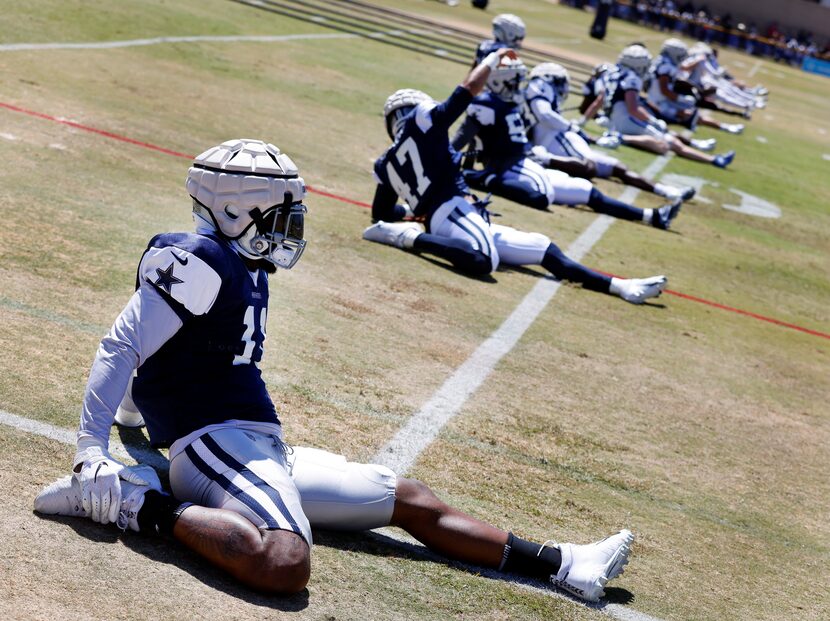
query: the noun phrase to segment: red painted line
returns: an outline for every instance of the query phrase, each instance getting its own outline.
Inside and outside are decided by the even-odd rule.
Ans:
[[[56,122],[72,127],[138,146],[157,151],[173,156],[192,159],[193,156],[174,151],[148,143],[140,141],[99,129],[83,125],[79,123],[65,119],[29,110],[2,102],[0,102],[0,107],[13,111]]]
[[[26,109],[0,101],[0,108],[4,108],[12,111],[63,124],[74,128],[93,133],[112,139],[177,157],[193,160],[194,156],[172,150],[149,143],[137,140],[121,135],[78,123],[70,120]],[[310,186],[306,186],[309,192],[350,204],[371,209],[371,205],[366,203],[327,192]]]
[[[194,156],[167,149],[159,146],[88,126],[69,120],[26,109],[0,101],[0,107],[39,118],[56,122],[113,139],[173,156],[192,160]],[[664,290],[664,293],[724,310],[765,322],[799,331],[811,335],[830,340],[830,334],[806,328],[779,320],[701,298],[671,290]],[[329,198],[365,208],[371,208],[370,204],[334,194],[307,185],[307,191]],[[601,272],[609,276],[616,276],[609,273]]]
[[[808,334],[830,340],[830,334],[806,328],[800,326],[733,307],[693,296],[676,291],[665,289],[664,293],[717,308],[749,317],[776,325],[796,330]]]

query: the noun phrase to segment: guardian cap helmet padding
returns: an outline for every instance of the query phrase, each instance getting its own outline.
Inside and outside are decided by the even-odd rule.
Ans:
[[[551,84],[561,102],[567,98],[569,91],[569,75],[566,69],[557,63],[548,62],[536,65],[530,73],[530,79],[540,78]]]
[[[424,101],[433,101],[431,97],[425,93],[421,91],[413,89],[402,89],[397,91],[388,97],[384,105],[383,113],[385,118],[387,132],[391,139],[394,139],[400,129],[402,120],[409,114],[413,107]]]
[[[618,64],[623,67],[630,69],[642,78],[646,75],[652,60],[652,56],[644,46],[637,44],[624,48],[618,60]]]
[[[522,19],[515,15],[511,14],[500,14],[495,17],[492,23],[494,40],[507,45],[512,48],[517,49],[521,47],[522,42],[526,35],[526,27]]]
[[[241,256],[254,260],[264,260],[279,268],[290,269],[298,261],[307,243],[303,238],[305,206],[302,201],[306,193],[305,184],[292,160],[275,146],[258,140],[237,139],[225,142],[197,156],[188,172],[186,187],[193,200],[193,211],[198,230],[212,232],[227,240]]]
[[[526,75],[526,67],[521,60],[504,57],[496,68],[491,70],[490,74],[487,80],[487,87],[500,98],[506,101],[513,101],[519,103],[522,97],[522,83]]]

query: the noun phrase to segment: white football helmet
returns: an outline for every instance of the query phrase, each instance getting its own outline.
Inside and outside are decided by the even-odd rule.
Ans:
[[[695,55],[700,54],[708,56],[713,54],[712,48],[707,44],[703,42],[696,42],[689,50],[689,54]]]
[[[401,128],[403,119],[409,114],[413,107],[424,101],[433,101],[431,97],[425,93],[421,91],[413,89],[400,89],[388,97],[384,105],[383,113],[385,118],[387,132],[393,141]]]
[[[500,98],[506,101],[512,101],[518,103],[522,102],[522,84],[526,74],[526,67],[520,59],[512,59],[505,56],[496,68],[491,70],[487,80],[487,87]]]
[[[618,64],[633,71],[642,78],[646,75],[652,60],[652,56],[644,46],[636,44],[624,48],[619,57]]]
[[[228,240],[240,255],[252,260],[263,260],[283,269],[289,269],[295,265],[304,251],[306,242],[303,238],[305,206],[302,201],[306,193],[305,184],[292,160],[275,146],[258,140],[237,139],[228,141],[209,149],[196,157],[188,172],[186,187],[193,200],[193,214],[198,230],[212,232]]]
[[[563,66],[556,63],[546,62],[538,65],[533,68],[530,73],[530,79],[540,78],[552,85],[560,101],[564,101],[567,97],[569,92],[569,76],[568,72]]]
[[[511,14],[500,14],[495,17],[492,22],[494,40],[503,43],[512,48],[519,49],[526,34],[526,27],[522,19],[515,15]]]
[[[688,54],[688,46],[681,40],[674,38],[669,38],[662,43],[661,53],[670,59],[675,65],[679,65],[684,60]]]

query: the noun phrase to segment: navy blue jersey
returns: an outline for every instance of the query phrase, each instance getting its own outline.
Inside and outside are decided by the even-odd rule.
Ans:
[[[639,94],[643,87],[643,81],[635,72],[627,68],[616,65],[603,75],[602,82],[605,92],[604,105],[608,111],[613,108],[617,103],[624,103],[626,91],[632,90]]]
[[[507,44],[493,40],[485,40],[477,46],[474,65],[480,64],[490,53],[495,52],[501,49],[509,47]]]
[[[467,116],[462,127],[454,138],[454,146],[459,149],[469,143],[474,135],[481,141],[481,159],[487,168],[502,168],[511,164],[525,155],[529,147],[521,105],[513,102],[509,102],[488,91],[476,97],[467,108]]]
[[[278,423],[276,412],[256,364],[262,357],[268,296],[267,274],[262,270],[250,272],[234,249],[226,242],[216,237],[189,233],[159,234],[151,240],[139,266],[138,281],[150,283],[171,306],[183,323],[179,331],[156,352],[141,364],[133,384],[132,396],[146,423],[152,445],[162,447],[204,426],[232,419]]]
[[[378,183],[392,191],[409,205],[415,215],[428,217],[442,204],[453,197],[469,193],[459,170],[459,155],[449,144],[448,129],[463,112],[472,99],[471,92],[459,85],[446,101],[439,104],[431,101],[419,103],[405,118],[403,126],[392,145],[375,163],[374,170]]]

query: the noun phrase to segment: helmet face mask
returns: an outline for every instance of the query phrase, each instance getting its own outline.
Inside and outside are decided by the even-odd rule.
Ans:
[[[212,148],[197,156],[189,170],[186,186],[193,199],[194,218],[199,232],[212,232],[228,241],[241,256],[252,261],[264,261],[276,268],[289,269],[295,265],[305,249],[306,242],[303,238],[305,207],[302,202],[306,191],[305,185],[294,163],[274,145],[254,140],[232,140]]]
[[[493,37],[495,41],[502,43],[514,49],[520,49],[526,34],[526,28],[522,19],[515,15],[511,14],[500,14],[495,17],[492,22],[493,30]]]
[[[500,98],[505,101],[512,101],[518,103],[522,101],[522,86],[526,73],[526,68],[524,64],[521,60],[504,58],[501,64],[491,71],[487,81],[487,87]]]

